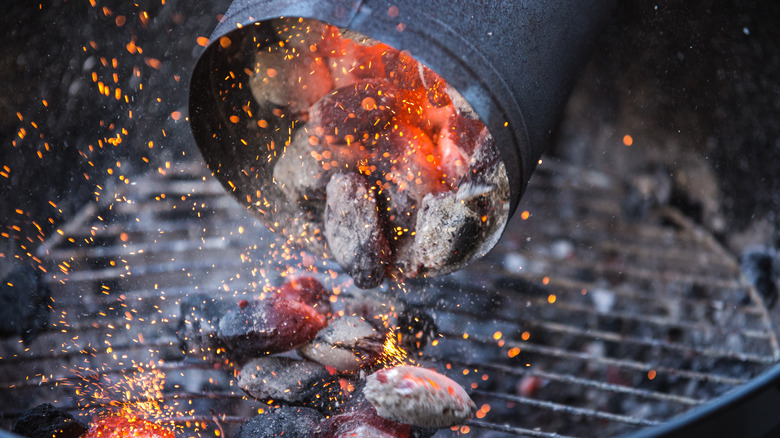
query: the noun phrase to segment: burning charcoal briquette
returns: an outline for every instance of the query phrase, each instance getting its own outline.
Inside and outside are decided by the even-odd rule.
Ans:
[[[311,361],[303,361],[285,357],[267,356],[253,359],[246,363],[241,369],[238,381],[238,386],[249,395],[260,400],[269,400],[280,401],[292,404],[311,406],[318,406],[316,402],[321,400],[323,404],[336,397],[340,389],[337,377],[332,376],[325,366]]]
[[[428,67],[423,66],[423,81],[426,87],[426,97],[428,101],[433,107],[441,108],[452,105],[452,100],[447,91],[447,82],[436,73]]]
[[[324,218],[324,232],[330,252],[341,267],[353,278],[355,285],[361,288],[372,288],[380,285],[384,277],[385,268],[391,261],[390,247],[383,232],[377,209],[376,198],[364,176],[354,173],[341,173],[333,176],[326,187],[327,199]]]
[[[327,324],[326,318],[310,306],[296,301],[281,299],[268,299],[264,300],[255,300],[242,306],[234,305],[219,321],[219,338],[225,345],[231,357],[256,357],[260,355],[277,353],[290,350],[314,338],[319,330]]]
[[[438,158],[434,153],[434,145],[430,137],[418,127],[399,123],[391,128],[382,132],[376,142],[376,151],[372,157],[377,169],[378,173],[385,182],[396,187],[397,191],[408,192],[412,199],[419,201],[428,193],[449,190],[448,186],[442,184],[441,173],[438,168]],[[406,209],[410,206],[399,206]]]
[[[262,413],[244,422],[236,433],[235,438],[271,438],[275,437],[290,438],[313,438],[315,430],[324,417],[316,410],[304,407],[281,406],[281,407],[264,409]]]
[[[422,427],[445,428],[460,424],[472,417],[477,407],[460,384],[434,370],[410,366],[398,366],[380,370],[368,376],[363,392],[366,398],[376,409],[379,415],[390,420]]]
[[[183,350],[190,354],[197,355],[207,360],[213,360],[219,357],[218,350],[223,351],[225,346],[218,337],[218,327],[220,318],[235,304],[219,300],[206,295],[191,295],[182,299],[180,306],[181,314],[177,329],[177,336],[181,342]]]
[[[298,350],[301,355],[318,363],[332,367],[339,371],[352,371],[357,369],[362,365],[371,363],[377,359],[383,350],[384,335],[363,318],[355,316],[345,316],[335,320],[319,333],[315,339]]]
[[[78,438],[87,432],[87,428],[78,422],[75,418],[65,411],[57,408],[48,403],[44,403],[23,413],[13,425],[12,432],[30,438]]]
[[[361,141],[370,137],[389,126],[393,118],[394,108],[397,104],[397,89],[389,83],[381,79],[366,79],[345,87],[337,89],[326,95],[311,108],[309,123],[317,133],[321,133],[326,143],[349,143]]]
[[[286,281],[279,289],[279,296],[283,299],[288,299],[301,302],[312,307],[320,313],[326,316],[330,315],[331,311],[330,292],[326,290],[320,281],[312,277],[299,277]]]
[[[380,417],[370,404],[363,402],[354,409],[348,412],[328,418],[319,424],[314,434],[314,438],[349,438],[356,437],[389,438],[412,437],[410,424],[402,424]]]
[[[420,64],[410,55],[406,52],[399,51],[391,48],[383,53],[382,60],[385,66],[385,71],[387,76],[387,80],[397,87],[402,89],[413,90],[419,89],[423,87],[423,78],[421,74]]]
[[[448,118],[441,130],[436,135],[436,153],[440,160],[440,168],[446,180],[454,184],[458,182],[467,172],[470,164],[470,158],[474,152],[479,135],[484,126],[481,121],[468,118],[453,112]]]
[[[475,149],[470,159],[468,172],[463,176],[456,191],[426,195],[417,216],[415,245],[415,252],[419,262],[426,268],[442,272],[449,272],[461,266],[477,253],[492,247],[501,235],[500,231],[506,222],[509,206],[507,201],[509,193],[508,181],[505,168],[493,146],[494,142],[487,129],[483,128],[477,137]]]

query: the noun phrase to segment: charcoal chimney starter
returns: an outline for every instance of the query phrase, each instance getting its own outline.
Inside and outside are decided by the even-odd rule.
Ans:
[[[465,1],[327,1],[235,0],[212,35],[193,72],[190,87],[190,121],[194,137],[210,170],[237,200],[290,242],[317,254],[330,254],[353,278],[359,287],[376,287],[386,278],[400,279],[449,273],[486,254],[496,243],[518,203],[550,137],[597,30],[609,12],[612,1],[594,0],[583,2],[545,1],[499,2]]]

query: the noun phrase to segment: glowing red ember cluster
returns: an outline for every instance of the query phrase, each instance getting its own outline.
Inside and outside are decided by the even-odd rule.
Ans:
[[[88,431],[82,438],[175,438],[175,434],[170,430],[151,422],[137,417],[133,418],[123,415],[113,415],[96,419]]]

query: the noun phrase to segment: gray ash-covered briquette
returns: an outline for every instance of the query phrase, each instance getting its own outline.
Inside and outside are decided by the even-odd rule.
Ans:
[[[350,397],[346,400],[343,406],[343,412],[336,421],[330,422],[326,420],[319,428],[320,432],[329,430],[333,431],[334,424],[337,425],[348,426],[350,422],[361,421],[371,426],[370,431],[378,429],[388,428],[399,433],[401,437],[418,438],[429,438],[436,434],[439,428],[422,427],[393,421],[379,416],[376,410],[366,398],[363,390],[366,384],[367,380],[364,378],[356,382],[354,390],[350,393]],[[350,428],[344,426],[342,432],[348,432]],[[346,437],[359,436],[365,435],[351,435],[347,434]],[[408,430],[408,436],[404,433]]]
[[[452,191],[426,195],[417,216],[416,233],[414,248],[418,260],[425,268],[441,272],[450,272],[464,265],[477,254],[490,250],[500,236],[500,232],[508,217],[508,205],[500,200],[507,199],[509,190],[505,168],[499,158],[488,130],[484,128],[477,136],[475,147],[469,162],[469,170],[462,178],[456,191]]]
[[[231,357],[245,359],[262,355],[288,351],[314,338],[319,330],[327,324],[326,318],[310,306],[296,301],[283,299],[268,299],[264,300],[254,300],[243,305],[234,305],[219,321],[219,339],[223,342]]]
[[[362,393],[381,417],[398,422],[433,428],[445,428],[460,424],[473,416],[477,408],[461,385],[449,378],[433,370],[411,366],[397,366],[395,367],[382,369],[368,376]]]
[[[350,147],[345,144],[335,143],[329,143],[321,136],[317,136],[311,124],[305,124],[297,130],[290,144],[286,146],[283,153],[276,163],[273,169],[273,177],[277,182],[277,186],[284,194],[288,200],[296,204],[308,214],[306,219],[315,222],[320,222],[325,200],[325,188],[332,175],[342,170],[355,169],[359,160],[364,159],[365,153],[357,147]]]
[[[291,44],[289,48],[274,44],[267,47],[257,53],[256,60],[249,83],[251,92],[257,101],[275,107],[286,107],[294,113],[306,112],[311,106],[334,86],[326,62],[322,57],[310,51],[308,46],[304,47]],[[305,85],[300,83],[305,78]],[[289,37],[291,42],[297,41]]]
[[[264,409],[262,413],[244,422],[236,433],[235,438],[272,438],[276,437],[291,438],[313,438],[313,432],[325,417],[316,410],[304,407],[282,406]]]
[[[458,256],[458,250],[465,254],[464,245],[474,241],[478,236],[478,228],[480,219],[477,212],[458,199],[458,192],[444,192],[442,193],[426,195],[417,216],[416,238],[414,246],[416,258],[423,266],[435,269],[445,268],[450,260]]]
[[[335,407],[341,390],[337,375],[333,375],[324,366],[312,361],[304,360],[298,360],[287,357],[268,356],[252,359],[241,368],[238,381],[238,386],[249,395],[260,400],[272,400],[302,406],[312,407],[325,412],[331,412]]]
[[[358,287],[369,288],[379,286],[384,278],[385,269],[391,261],[391,251],[378,214],[376,198],[365,176],[355,173],[340,173],[332,176],[326,187],[327,201],[324,218],[324,233],[331,253],[342,268],[351,276]]]
[[[309,359],[334,368],[339,371],[353,371],[365,365],[372,363],[382,354],[385,335],[363,318],[356,316],[344,316],[333,321],[325,328],[319,332],[313,340],[303,346],[298,350],[301,355]]]

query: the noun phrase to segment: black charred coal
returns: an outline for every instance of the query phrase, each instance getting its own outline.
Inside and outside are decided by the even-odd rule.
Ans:
[[[41,278],[40,272],[30,265],[22,264],[5,277],[0,285],[0,337],[13,336],[19,336],[26,343],[32,340],[36,334],[47,326],[49,311],[48,307],[50,294],[48,288]]]
[[[235,304],[218,300],[205,294],[203,295],[193,295],[183,298],[180,305],[180,318],[177,328],[177,336],[180,340],[182,349],[190,354],[198,355],[209,360],[214,360],[221,356],[217,351],[224,351],[224,344],[218,337],[218,327],[220,319]]]
[[[218,336],[227,349],[229,358],[248,358],[288,351],[314,338],[327,323],[325,317],[306,304],[286,299],[270,299],[266,300],[256,300],[235,305],[219,320]]]
[[[302,407],[281,406],[283,407],[270,408],[243,423],[234,438],[270,438],[274,437],[295,438],[312,438],[313,432],[325,417],[314,409]]]
[[[12,432],[30,438],[78,438],[87,432],[88,428],[80,423],[70,414],[47,403],[44,403],[22,414],[12,427]]]
[[[239,377],[238,384],[241,389],[251,396],[260,400],[272,400],[300,406],[311,407],[325,413],[331,413],[343,397],[338,375],[328,371],[326,367],[315,362],[282,357],[271,356],[252,359],[242,367]]]

